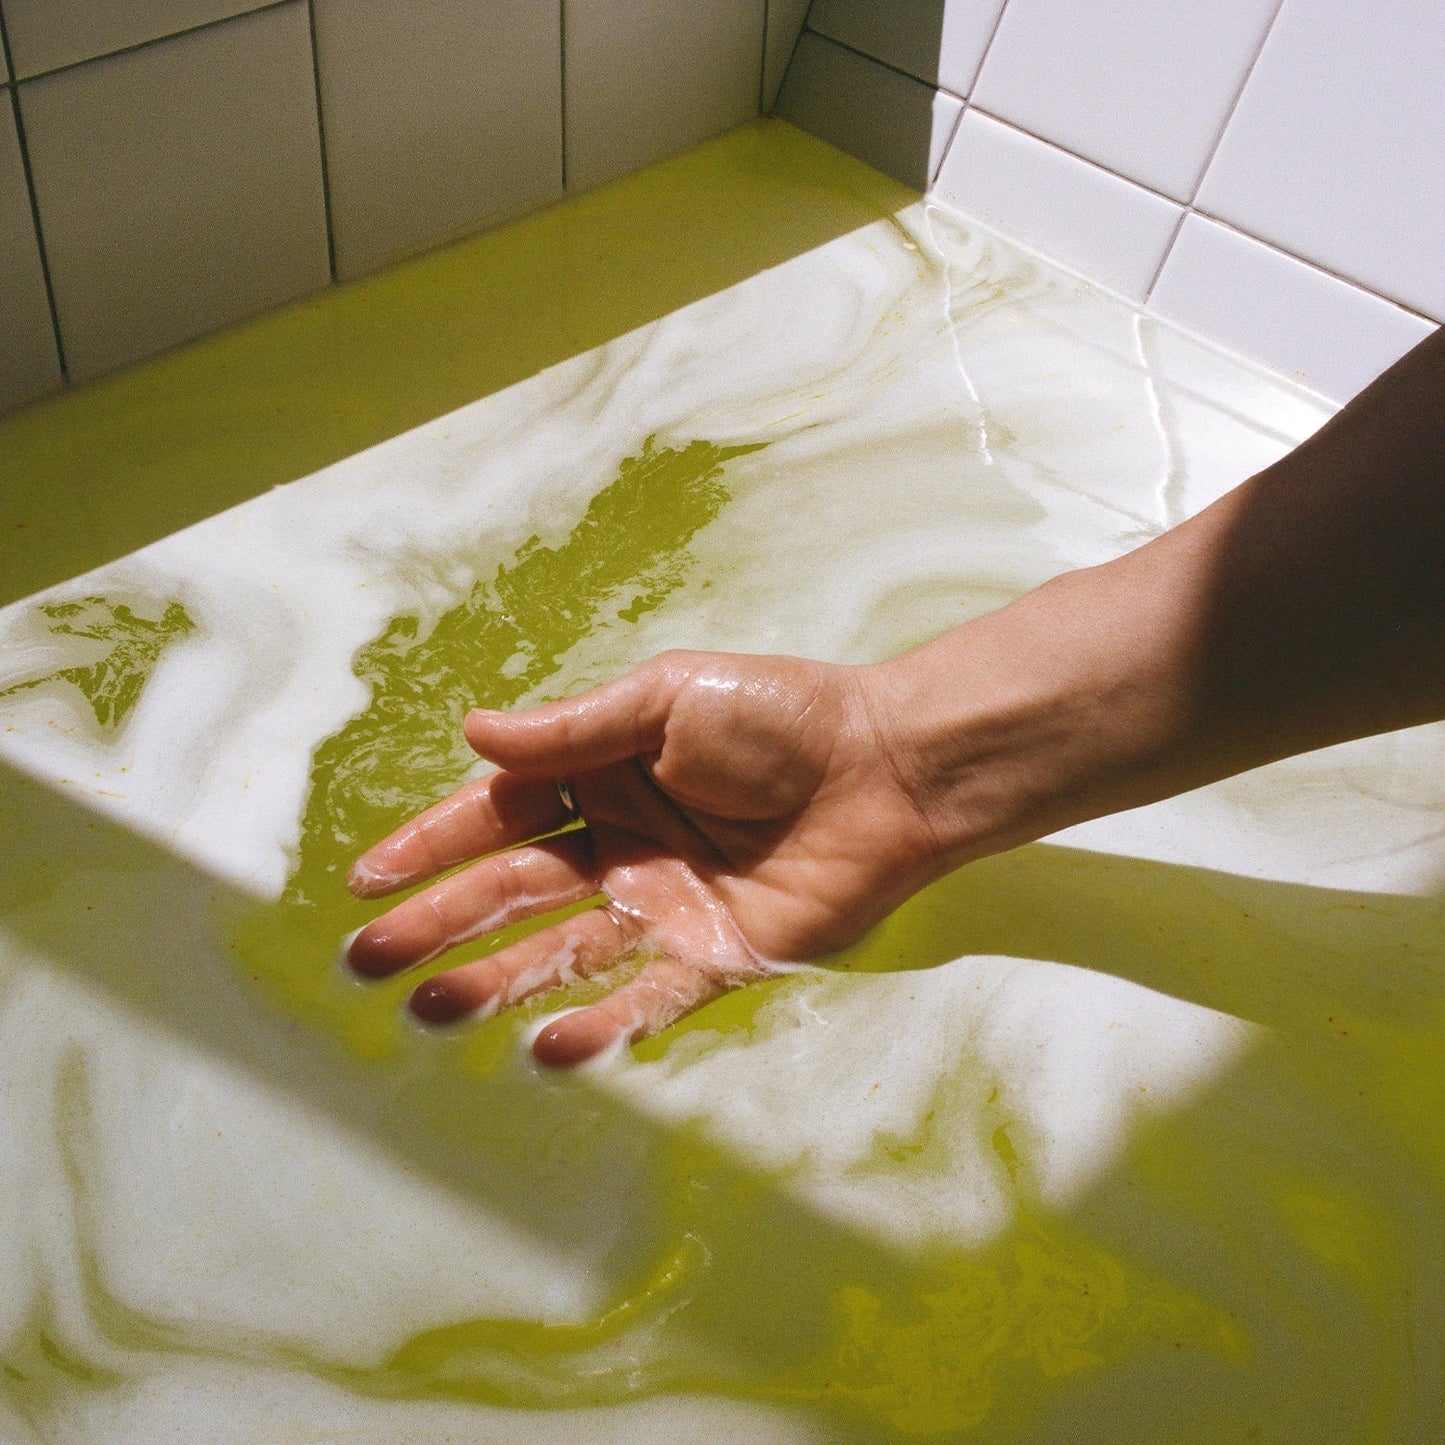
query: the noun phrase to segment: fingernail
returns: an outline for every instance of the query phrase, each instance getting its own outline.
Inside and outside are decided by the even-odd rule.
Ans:
[[[614,1021],[597,1015],[586,1007],[569,1011],[545,1024],[532,1041],[532,1052],[539,1062],[552,1067],[570,1067],[580,1064],[609,1051],[622,1043],[622,1031]]]
[[[369,980],[385,979],[398,970],[388,954],[388,946],[391,942],[390,934],[373,932],[369,927],[364,929],[352,939],[345,952],[345,962],[352,973]]]
[[[461,999],[451,992],[440,979],[432,979],[420,985],[411,995],[408,1006],[415,1017],[422,1022],[433,1025],[444,1025],[456,1022],[476,1012]]]
[[[367,863],[363,858],[353,863],[347,874],[347,886],[355,896],[364,898],[382,895],[391,892],[413,880],[413,875],[405,871],[386,870]]]

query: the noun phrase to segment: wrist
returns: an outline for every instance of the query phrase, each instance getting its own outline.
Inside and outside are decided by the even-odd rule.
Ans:
[[[937,842],[933,868],[939,875],[964,862],[1040,837],[1087,818],[1143,803],[1193,784],[1186,779],[1193,706],[1188,676],[1188,637],[1177,595],[1155,587],[1150,561],[1135,554],[1113,563],[1062,575],[1016,602],[873,669],[869,684],[875,718],[896,777]]]

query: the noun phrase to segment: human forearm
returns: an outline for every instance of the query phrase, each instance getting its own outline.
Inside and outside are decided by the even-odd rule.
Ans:
[[[1065,575],[1011,605],[872,672],[872,703],[893,743],[904,783],[918,795],[939,839],[939,870],[1093,816],[1152,801],[1293,753],[1445,715],[1445,340],[1438,334],[1347,408],[1314,439],[1178,528],[1115,562]]]
[[[669,653],[592,692],[517,714],[476,713],[467,722],[470,742],[500,769],[402,828],[361,859],[352,884],[367,896],[415,882],[468,857],[478,860],[380,916],[351,943],[351,963],[368,978],[396,973],[482,932],[602,896],[599,905],[421,983],[411,1007],[429,1023],[485,1013],[627,961],[637,969],[602,999],[552,1022],[533,1045],[547,1063],[571,1063],[656,1030],[725,989],[847,944],[929,880],[963,863],[1096,816],[1153,801],[1291,753],[1445,714],[1445,464],[1445,342],[1437,338],[1305,446],[1183,525],[1114,562],[1062,575],[1012,604],[892,661],[858,669],[784,657]]]
[[[1308,442],[1218,504],[1214,538],[1201,675],[1211,713],[1223,727],[1260,729],[1275,756],[1428,720],[1445,713],[1445,332],[1437,333],[1404,359]]]

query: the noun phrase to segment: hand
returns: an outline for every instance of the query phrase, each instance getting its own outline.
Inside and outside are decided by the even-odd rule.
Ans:
[[[925,819],[890,764],[891,752],[870,707],[865,670],[788,658],[671,652],[584,696],[518,713],[473,712],[466,721],[467,740],[500,770],[466,785],[370,849],[355,865],[348,883],[360,897],[378,897],[470,859],[480,859],[393,908],[358,934],[348,951],[352,969],[367,977],[390,976],[482,934],[601,894],[602,903],[499,951],[437,975],[414,991],[410,1007],[423,1020],[437,1023],[489,1014],[637,955],[647,962],[602,1001],[563,1015],[538,1034],[533,1050],[544,1063],[571,1064],[653,1033],[726,990],[766,975],[780,962],[811,958],[852,941],[938,871],[937,848]],[[563,832],[571,816],[555,784],[565,778],[584,826]]]
[[[889,662],[855,669],[793,659],[674,652],[584,696],[518,714],[472,713],[466,724],[471,745],[501,768],[418,817],[360,858],[349,881],[360,896],[375,897],[471,859],[481,860],[407,900],[362,931],[349,950],[354,969],[373,978],[393,974],[489,931],[600,895],[605,902],[482,960],[441,973],[413,993],[412,1010],[432,1022],[491,1012],[638,954],[645,966],[603,1000],[554,1020],[533,1043],[542,1061],[569,1064],[656,1031],[730,987],[850,942],[921,886],[961,863],[1117,810],[1152,802],[1294,753],[1445,716],[1445,592],[1438,560],[1445,548],[1445,328],[1417,347],[1304,445],[1178,527],[1113,562],[1066,574]],[[567,779],[585,824],[577,830],[555,786]]]

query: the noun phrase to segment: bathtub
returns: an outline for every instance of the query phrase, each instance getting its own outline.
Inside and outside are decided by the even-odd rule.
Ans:
[[[893,654],[1068,569],[1109,559],[1184,518],[1320,426],[1329,405],[1158,321],[773,122],[527,223],[575,240],[570,285],[608,276],[678,195],[723,260],[680,304],[667,268],[605,321],[552,325],[555,349],[493,333],[492,385],[459,360],[477,398],[408,428],[338,414],[320,442],[298,426],[290,456],[337,455],[303,477],[264,457],[247,478],[288,482],[193,521],[184,473],[259,433],[198,434],[239,386],[232,362],[351,314],[381,320],[468,297],[516,231],[312,302],[297,312],[4,423],[39,457],[38,428],[83,454],[130,396],[201,376],[215,399],[142,448],[174,493],[144,516],[154,540],[0,610],[0,774],[5,784],[0,926],[0,1435],[9,1440],[963,1441],[1423,1440],[1445,1430],[1443,730],[1428,727],[1301,757],[976,864],[929,889],[845,954],[726,997],[625,1055],[570,1075],[541,1070],[523,1047],[528,1023],[578,994],[442,1033],[406,1021],[403,984],[360,986],[340,966],[342,940],[378,910],[345,895],[344,866],[363,845],[476,770],[458,731],[468,705],[514,706],[575,691],[671,646],[788,652],[852,662]],[[417,352],[375,346],[366,397],[416,389]],[[734,275],[718,232],[763,236],[753,274]],[[118,494],[116,530],[56,544],[113,554],[135,534]],[[273,394],[302,408],[306,383],[289,376]],[[443,365],[417,409],[457,384]]]

